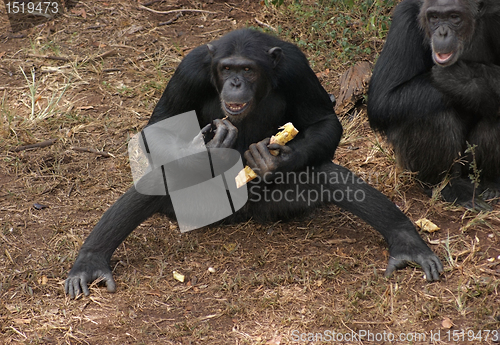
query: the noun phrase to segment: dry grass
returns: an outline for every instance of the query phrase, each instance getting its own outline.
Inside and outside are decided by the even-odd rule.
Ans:
[[[235,226],[214,227],[181,235],[176,224],[158,215],[141,225],[114,254],[112,264],[119,291],[109,295],[102,287],[92,286],[92,296],[74,301],[64,297],[63,283],[81,244],[106,209],[132,184],[127,159],[127,140],[144,126],[155,104],[179,61],[188,51],[232,29],[256,23],[255,19],[281,30],[285,39],[313,39],[305,25],[295,22],[297,13],[284,7],[277,10],[248,1],[200,3],[186,0],[152,4],[156,11],[192,7],[217,13],[185,13],[170,25],[157,25],[176,17],[140,10],[135,2],[115,1],[80,1],[74,10],[46,25],[24,31],[21,39],[5,33],[0,38],[0,128],[1,158],[0,175],[0,343],[59,344],[291,344],[298,333],[319,333],[329,330],[345,333],[357,331],[427,334],[427,341],[397,341],[393,344],[492,344],[491,338],[467,342],[468,336],[449,342],[447,331],[498,330],[500,214],[498,205],[493,212],[477,214],[430,199],[423,194],[411,174],[396,169],[391,149],[370,131],[362,105],[353,116],[342,119],[346,133],[334,159],[358,173],[392,199],[413,220],[426,217],[442,228],[434,234],[422,234],[445,263],[446,272],[442,282],[426,284],[419,269],[408,268],[387,279],[382,276],[388,256],[381,236],[354,217],[330,206],[296,222],[269,224],[246,223]],[[337,94],[336,84],[347,63],[331,58],[338,46],[326,44],[319,54],[309,55],[327,90]],[[15,147],[43,142],[55,138],[53,145],[14,152]],[[359,58],[373,59],[383,42],[372,40],[372,53]],[[173,269],[187,276],[185,284],[172,279]],[[431,332],[441,331],[441,342],[428,340]],[[0,32],[7,32],[8,22],[0,16]],[[57,56],[69,59],[57,60],[39,56]],[[48,207],[35,210],[34,203]],[[346,343],[361,344],[369,341],[355,341]]]

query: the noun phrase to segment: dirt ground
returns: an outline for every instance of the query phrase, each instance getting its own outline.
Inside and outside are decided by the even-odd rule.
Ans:
[[[420,232],[446,266],[442,281],[428,284],[419,268],[407,268],[386,279],[383,275],[387,260],[386,246],[381,236],[357,218],[332,206],[323,208],[302,219],[287,223],[259,224],[252,221],[234,226],[210,227],[180,235],[177,224],[158,214],[144,223],[119,247],[111,260],[118,291],[110,295],[103,287],[92,285],[90,296],[71,300],[64,295],[63,283],[80,247],[105,210],[132,184],[126,146],[131,136],[142,129],[179,61],[193,48],[210,41],[235,28],[254,26],[268,29],[279,24],[293,32],[302,30],[286,14],[255,1],[219,1],[174,0],[143,2],[95,0],[77,3],[71,10],[53,20],[24,30],[12,33],[4,9],[0,5],[0,118],[0,343],[53,344],[322,344],[317,335],[326,331],[406,334],[405,340],[361,339],[336,342],[347,344],[493,344],[492,331],[499,329],[500,205],[491,212],[478,214],[428,198],[410,174],[396,169],[391,149],[370,131],[363,105],[342,118],[346,133],[334,160],[358,173],[384,193],[414,221],[425,217],[441,227],[438,232]],[[327,91],[338,96],[338,79],[347,66],[341,63],[329,66],[320,58],[314,58],[313,65]],[[49,141],[45,147],[15,150],[21,146]],[[183,9],[197,10],[157,14],[143,7],[159,11]],[[173,270],[187,276],[183,284],[173,278]],[[377,42],[370,60],[383,44]]]

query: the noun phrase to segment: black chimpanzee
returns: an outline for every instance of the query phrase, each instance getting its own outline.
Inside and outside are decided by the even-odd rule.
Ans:
[[[500,197],[500,2],[496,0],[403,0],[394,11],[392,25],[382,52],[375,66],[368,93],[368,115],[372,128],[385,134],[388,140],[394,147],[398,162],[402,167],[418,173],[418,177],[428,188],[437,185],[447,176],[449,180],[441,191],[441,196],[445,201],[452,202],[477,210],[490,210],[491,206],[484,201]]]
[[[218,40],[195,49],[181,62],[152,114],[148,125],[194,109],[205,134],[212,123],[216,134],[205,144],[209,148],[233,148],[242,154],[246,163],[260,176],[248,185],[250,197],[244,207],[225,220],[229,222],[247,220],[251,217],[259,221],[289,219],[325,202],[332,202],[360,217],[380,232],[388,243],[390,256],[386,272],[388,276],[395,270],[405,267],[408,262],[416,262],[422,267],[429,281],[438,280],[443,269],[440,261],[420,237],[409,219],[391,202],[379,192],[356,177],[347,169],[331,162],[342,133],[342,128],[333,110],[333,104],[310,67],[304,54],[294,45],[252,29],[243,29],[229,33]],[[158,212],[174,217],[171,196],[155,196],[139,194],[133,186],[105,213],[83,245],[65,284],[65,290],[72,298],[81,293],[89,294],[87,284],[102,276],[110,292],[116,290],[109,264],[110,258],[117,247],[145,219]],[[277,132],[278,127],[290,121],[299,131],[297,137],[284,146],[269,143],[269,137]],[[307,181],[292,182],[280,180],[281,172],[309,174]],[[286,200],[276,200],[264,196],[266,188],[269,196],[275,191],[286,193]],[[269,149],[280,151],[277,156],[271,155]],[[311,192],[316,195],[312,200]]]

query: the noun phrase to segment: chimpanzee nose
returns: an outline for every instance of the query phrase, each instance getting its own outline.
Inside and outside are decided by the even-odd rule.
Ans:
[[[238,78],[234,78],[231,82],[231,86],[234,87],[239,88],[241,86],[241,82]]]
[[[446,27],[440,26],[438,29],[438,35],[444,38],[446,38],[448,34],[448,29]]]

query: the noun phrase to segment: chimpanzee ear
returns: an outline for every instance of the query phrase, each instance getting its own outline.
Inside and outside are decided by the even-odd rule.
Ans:
[[[282,56],[282,49],[279,47],[274,47],[270,49],[269,48],[268,53],[273,61],[273,68],[276,67],[280,60]]]
[[[211,44],[207,44],[207,47],[209,52],[212,57],[214,56],[215,52],[215,47]]]

